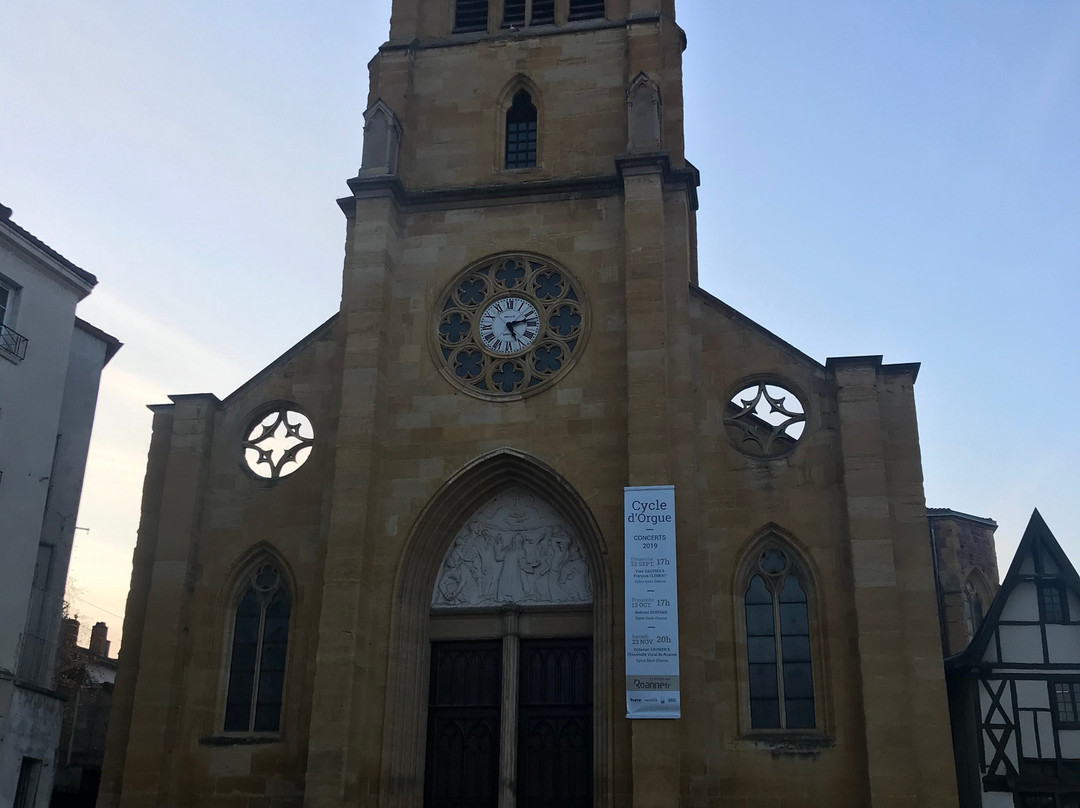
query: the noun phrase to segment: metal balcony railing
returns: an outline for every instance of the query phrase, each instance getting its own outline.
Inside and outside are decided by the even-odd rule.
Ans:
[[[14,355],[20,359],[25,358],[26,349],[28,342],[27,338],[6,325],[0,324],[0,348]]]

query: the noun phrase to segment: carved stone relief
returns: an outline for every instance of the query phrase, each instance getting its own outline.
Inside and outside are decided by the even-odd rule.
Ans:
[[[495,496],[469,518],[453,539],[441,565],[432,598],[433,608],[497,607],[507,605],[587,604],[592,602],[591,574],[580,543],[572,530],[550,505],[524,490],[515,488]]]

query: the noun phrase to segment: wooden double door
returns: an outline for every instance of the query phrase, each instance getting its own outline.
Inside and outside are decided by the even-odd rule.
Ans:
[[[436,642],[432,643],[425,792],[425,808],[506,808],[511,801],[519,808],[591,808],[593,801],[592,751],[592,643],[590,639],[514,639],[514,646],[504,646],[505,640]]]

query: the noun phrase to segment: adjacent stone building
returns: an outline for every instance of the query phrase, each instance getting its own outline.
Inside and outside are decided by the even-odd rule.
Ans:
[[[962,652],[973,638],[998,590],[999,582],[995,536],[997,524],[994,520],[944,508],[928,508],[931,544],[934,554],[943,656],[948,657]]]
[[[501,806],[851,806],[939,808],[957,803],[934,576],[913,392],[918,367],[867,356],[814,360],[697,285],[696,171],[684,155],[681,58],[687,41],[668,0],[394,0],[389,39],[371,61],[362,167],[343,200],[346,253],[340,311],[227,398],[181,394],[154,408],[154,423],[100,806]],[[676,509],[681,717],[676,720],[628,720],[626,710],[624,595],[624,486],[674,485]]]
[[[50,808],[93,808],[96,802],[100,780],[117,666],[117,659],[109,656],[108,628],[104,622],[98,622],[92,628],[88,647],[78,646],[79,622],[72,617],[63,620],[62,639],[57,664],[57,690],[65,700],[63,720],[56,763],[56,771]]]
[[[10,208],[0,206],[0,808],[43,808],[49,803],[63,704],[53,686],[63,598],[101,372],[121,343],[76,316],[76,306],[93,290],[97,280],[13,221]]]

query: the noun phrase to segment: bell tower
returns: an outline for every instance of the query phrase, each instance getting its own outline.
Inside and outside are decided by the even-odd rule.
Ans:
[[[690,453],[694,442],[687,404],[670,393],[691,387],[689,287],[696,283],[695,224],[697,172],[684,158],[681,61],[686,37],[675,21],[673,0],[394,0],[389,38],[370,63],[362,165],[339,204],[348,219],[340,328],[344,357],[335,476],[326,551],[319,665],[315,674],[306,806],[334,805],[336,783],[346,782],[346,793],[380,793],[384,804],[418,805],[423,791],[422,707],[415,704],[429,646],[403,636],[384,649],[390,670],[365,676],[358,654],[365,643],[337,644],[338,632],[374,630],[352,622],[368,607],[344,581],[365,580],[372,563],[392,577],[385,537],[387,519],[410,525],[418,503],[371,492],[415,485],[415,458],[439,444],[438,472],[464,467],[481,453],[507,446],[536,458],[572,482],[605,492],[592,506],[616,513],[623,485],[679,484],[682,508],[695,508]],[[633,805],[675,806],[679,795],[680,740],[675,722],[622,722],[622,672],[613,651],[624,644],[609,590],[597,587],[594,636],[593,805],[615,804],[616,760],[633,757]],[[387,688],[387,716],[395,716],[380,750],[351,723],[342,698],[358,699],[375,682]],[[613,581],[622,576],[620,521],[614,516],[603,530],[611,553],[608,568],[596,572]],[[383,763],[356,770],[340,750],[362,747],[364,759]],[[501,805],[512,804],[513,784],[503,779]],[[526,319],[535,315],[541,326],[536,336]],[[504,751],[500,764],[512,780]]]
[[[675,24],[673,0],[395,0],[389,38],[371,63],[362,179],[380,174],[397,177],[403,190],[415,192],[486,186],[533,186],[543,181],[611,178],[619,171],[615,160],[636,154],[664,154],[674,170],[684,169],[681,80],[681,55],[686,38]],[[517,112],[515,101],[532,104],[536,150],[531,160],[515,161],[511,131]]]

